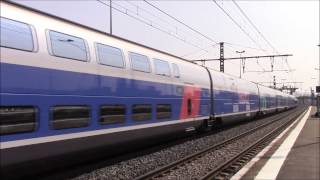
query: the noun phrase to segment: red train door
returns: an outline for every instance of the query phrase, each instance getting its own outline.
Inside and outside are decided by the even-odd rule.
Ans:
[[[200,104],[200,100],[201,90],[199,87],[192,85],[188,85],[190,84],[186,85],[185,84],[184,88],[182,100],[181,111],[180,115],[180,119],[185,119],[197,117],[199,113]]]

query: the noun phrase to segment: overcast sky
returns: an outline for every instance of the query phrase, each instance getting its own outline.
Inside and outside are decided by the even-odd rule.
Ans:
[[[318,83],[318,72],[314,69],[319,67],[319,46],[320,42],[319,35],[319,1],[315,0],[288,1],[290,0],[276,1],[261,0],[257,1],[217,1],[218,5],[222,7],[236,22],[245,32],[240,29],[213,1],[148,1],[162,10],[200,32],[208,38],[203,37],[174,20],[143,1],[121,1],[113,0],[113,23],[113,34],[189,59],[219,58],[219,46],[215,42],[226,42],[225,57],[231,57],[240,56],[234,52],[245,50],[244,56],[276,54],[275,50],[282,54],[294,54],[288,58],[275,58],[274,63],[274,70],[288,70],[289,66],[294,72],[274,72],[264,73],[244,72],[243,78],[258,82],[272,82],[272,75],[276,76],[277,82],[305,82],[301,84],[296,84],[297,87],[309,90]],[[54,0],[50,1],[38,0],[20,0],[19,2],[32,7],[108,32],[110,28],[109,13],[109,8],[95,0]],[[245,71],[254,71],[271,70],[271,59],[246,60]],[[227,61],[225,65],[225,72],[239,76],[240,61]],[[241,8],[257,28],[258,33],[237,7],[237,5]],[[206,65],[218,70],[220,64],[211,62]],[[108,4],[110,0],[101,0]],[[260,33],[266,38],[267,42],[263,38]]]

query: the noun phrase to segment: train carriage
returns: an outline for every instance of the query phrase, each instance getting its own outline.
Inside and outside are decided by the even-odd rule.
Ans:
[[[0,151],[0,159],[1,167],[12,167],[22,164],[68,155],[80,152],[87,152],[92,149],[115,147],[120,144],[129,147],[139,141],[149,142],[156,139],[208,127],[218,120],[225,120],[251,118],[262,112],[268,113],[284,107],[288,108],[296,106],[296,98],[266,87],[215,71],[170,54],[114,36],[107,35],[103,32],[11,2],[1,1],[1,18],[0,101]]]
[[[241,119],[250,117],[254,117],[259,111],[259,96],[257,86],[255,83],[250,82],[228,75],[214,71],[210,71],[213,78],[214,106],[214,112],[217,119],[225,120],[227,121],[233,119]]]

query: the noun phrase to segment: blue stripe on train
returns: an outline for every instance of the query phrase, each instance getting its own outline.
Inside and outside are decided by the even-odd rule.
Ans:
[[[183,90],[182,86],[176,85],[135,80],[89,74],[34,67],[2,63],[0,68],[1,92],[1,105],[36,105],[39,109],[39,119],[41,119],[37,132],[1,136],[1,141],[6,141],[20,139],[24,139],[42,136],[46,136],[108,128],[158,122],[160,121],[156,119],[156,104],[172,104],[172,118],[169,120],[179,119]],[[49,110],[52,105],[90,105],[92,112],[92,119],[89,127],[72,129],[58,130],[49,130],[49,124],[50,114]],[[103,104],[125,104],[127,108],[127,118],[125,124],[119,125],[108,125],[100,126],[97,121],[99,110],[99,106]],[[239,104],[239,107],[239,112],[246,111],[246,104],[239,103],[239,96],[237,93],[225,91],[215,91],[215,114],[233,113],[233,104]],[[136,122],[130,119],[131,115],[131,106],[134,104],[153,104],[153,117],[151,121]],[[209,116],[209,89],[201,89],[201,98],[199,116]],[[250,110],[258,110],[258,95],[249,95],[248,99],[250,103]]]
[[[35,105],[39,110],[39,116],[40,121],[39,126],[36,132],[1,136],[1,141],[5,141],[38,137],[93,130],[142,124],[160,122],[156,118],[156,104],[171,104],[172,108],[172,115],[171,119],[161,121],[166,121],[179,119],[181,109],[183,90],[183,86],[168,84],[151,82],[104,76],[41,68],[11,64],[1,63],[1,69],[0,73],[1,83],[1,105]],[[90,105],[92,112],[91,117],[91,122],[89,127],[72,129],[54,130],[49,130],[50,107],[57,105]],[[99,107],[104,104],[125,104],[127,108],[127,118],[124,124],[110,125],[99,125],[98,121],[99,117]],[[131,106],[134,104],[152,104],[153,108],[153,120],[138,122],[131,119]],[[199,116],[209,116],[209,89],[201,89],[201,96]]]

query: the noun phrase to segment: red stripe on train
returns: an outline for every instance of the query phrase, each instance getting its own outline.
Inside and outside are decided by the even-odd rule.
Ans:
[[[199,113],[200,105],[200,98],[201,90],[200,88],[195,86],[186,85],[185,84],[183,93],[184,92],[182,100],[182,104],[180,114],[180,119],[184,119],[197,117]],[[190,106],[190,102],[191,104],[191,109]]]

